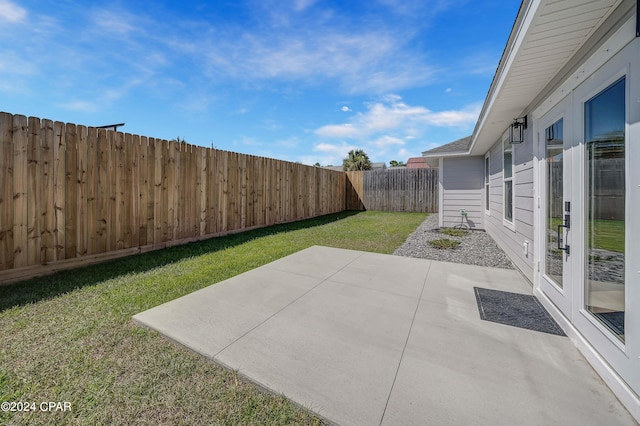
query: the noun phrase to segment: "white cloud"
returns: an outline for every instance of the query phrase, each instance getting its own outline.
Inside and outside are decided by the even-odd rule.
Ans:
[[[13,74],[21,76],[28,75],[32,75],[37,73],[38,69],[32,62],[25,58],[20,57],[17,53],[3,51],[2,54],[0,64],[0,73]]]
[[[66,103],[60,104],[58,106],[69,110],[81,112],[96,112],[100,109],[97,104],[93,102],[83,101],[74,101]]]
[[[395,145],[403,146],[406,142],[402,139],[392,136],[386,135],[379,138],[372,143],[380,149],[385,149]]]
[[[343,143],[339,144],[319,143],[314,146],[313,151],[324,153],[330,153],[334,154],[339,153],[344,156],[351,150],[356,148],[351,145]]]
[[[194,59],[199,61],[204,51],[208,77],[215,79],[222,77],[245,80],[296,80],[312,85],[324,79],[334,80],[346,93],[381,93],[424,85],[433,79],[436,69],[408,47],[408,40],[395,32],[378,28],[359,31],[342,31],[338,28],[306,28],[302,29],[286,29],[278,33],[256,31],[249,33],[241,29],[228,29],[224,37],[217,31],[211,32],[208,37],[203,37],[202,46],[193,51]]]
[[[313,154],[307,154],[297,159],[304,164],[314,164],[317,162],[324,166],[330,165],[337,166],[342,165],[342,161],[347,155],[350,150],[357,149],[357,147],[343,142],[335,144],[320,142],[314,145],[312,149]]]
[[[104,31],[104,34],[108,36],[121,35],[127,35],[136,30],[135,17],[124,11],[108,10],[98,10],[93,13],[92,19],[97,26]]]
[[[475,103],[460,110],[443,111],[430,114],[429,121],[434,125],[448,127],[463,127],[473,125],[477,120],[482,106],[481,103]]]
[[[6,21],[15,23],[19,23],[24,21],[27,15],[27,10],[7,0],[0,0],[0,21]]]
[[[316,1],[317,0],[295,0],[294,3],[294,10],[298,11],[302,11],[313,5]]]
[[[345,123],[323,125],[314,131],[315,135],[323,139],[322,143],[316,145],[314,151],[340,153],[340,158],[344,157],[352,145],[364,149],[374,161],[387,161],[391,159],[406,160],[411,152],[418,153],[427,149],[424,145],[423,139],[437,128],[449,128],[455,132],[471,132],[481,109],[481,103],[470,104],[458,110],[433,111],[423,106],[408,105],[399,95],[389,94],[374,102],[366,104],[366,112],[352,114]],[[341,141],[337,145],[327,141],[332,139]]]
[[[341,109],[341,111],[346,112],[351,112],[352,110],[347,106],[343,106]]]
[[[316,134],[320,136],[336,138],[353,138],[357,137],[360,133],[359,129],[348,123],[344,124],[336,125],[327,125],[320,128],[315,131]]]
[[[369,111],[363,113],[359,113],[352,117],[349,123],[324,125],[314,131],[320,137],[341,138],[360,140],[365,140],[376,134],[392,133],[394,138],[398,141],[398,135],[402,134],[402,141],[406,138],[416,138],[416,133],[420,134],[420,129],[425,129],[430,126],[461,128],[467,128],[473,126],[479,114],[481,107],[481,103],[475,103],[458,110],[453,110],[434,112],[422,106],[412,106],[405,103],[399,95],[387,95],[380,101],[366,105]]]
[[[411,152],[404,148],[400,148],[402,149],[398,150],[397,155],[401,160],[400,161],[406,162],[406,158],[407,159],[413,156],[411,153]]]
[[[275,120],[271,119],[265,119],[263,122],[263,128],[269,131],[274,131],[282,129],[282,124],[281,124]]]

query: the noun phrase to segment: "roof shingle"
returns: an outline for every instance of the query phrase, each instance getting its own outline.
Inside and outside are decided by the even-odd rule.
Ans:
[[[467,153],[471,142],[472,136],[468,136],[449,143],[423,152],[422,153],[423,156],[438,156],[438,154],[451,154],[458,153],[462,154]]]

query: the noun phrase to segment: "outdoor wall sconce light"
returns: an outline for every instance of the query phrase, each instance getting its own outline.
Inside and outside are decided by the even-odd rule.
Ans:
[[[510,129],[509,140],[510,144],[519,144],[524,142],[524,131],[527,127],[527,116],[525,115],[524,117],[516,118],[511,125],[509,131]]]

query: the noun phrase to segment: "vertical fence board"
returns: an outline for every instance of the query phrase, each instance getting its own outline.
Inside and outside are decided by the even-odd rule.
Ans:
[[[0,113],[0,137],[2,140],[0,162],[0,270],[13,269],[13,217],[14,213],[13,202],[13,145],[12,141],[13,115],[6,113]]]
[[[182,191],[184,194],[184,206],[182,209],[183,222],[184,222],[182,238],[188,238],[192,237],[192,225],[193,219],[191,210],[193,198],[193,191],[195,182],[191,180],[192,167],[193,167],[192,158],[192,145],[184,144],[185,152],[185,161],[182,184]]]
[[[98,142],[98,133],[96,128],[91,127],[87,129],[87,179],[87,224],[86,228],[87,240],[87,254],[91,255],[98,252],[98,237],[100,230],[99,222],[98,195],[99,169],[99,160],[100,152]]]
[[[109,194],[108,170],[109,164],[107,151],[108,147],[107,136],[107,131],[104,129],[98,129],[97,143],[98,157],[98,165],[97,188],[96,194],[97,206],[96,253],[103,253],[107,251],[108,244],[107,225],[110,224],[108,217],[110,192]]]
[[[216,149],[207,150],[207,200],[206,204],[207,212],[207,221],[206,234],[215,234],[216,230],[216,212],[215,208],[217,204],[217,189],[218,187],[215,180],[216,166]]]
[[[41,126],[40,135],[42,151],[42,174],[41,197],[43,203],[41,227],[41,262],[45,264],[56,260],[55,255],[54,232],[55,225],[54,202],[54,149],[53,151],[54,139],[53,122],[50,120],[41,120]]]
[[[179,170],[179,164],[176,163],[177,144],[173,141],[168,142],[168,148],[169,154],[164,166],[166,168],[167,182],[167,216],[169,221],[167,223],[167,240],[170,241],[174,239],[175,235],[176,220],[177,214],[175,211],[177,202],[176,203],[176,198],[180,196],[177,193],[178,188],[175,175]]]
[[[198,147],[198,160],[199,166],[198,175],[198,201],[197,206],[199,214],[198,233],[197,235],[202,236],[206,235],[207,223],[207,178],[207,150],[202,147]]]
[[[185,169],[183,173],[182,191],[185,195],[184,207],[183,207],[182,212],[184,225],[182,238],[188,238],[192,237],[192,226],[193,218],[191,208],[192,210],[193,197],[194,181],[191,180],[193,167],[192,145],[184,144],[185,152]]]
[[[228,201],[227,222],[230,230],[238,229],[239,217],[239,200],[238,155],[231,151],[228,155],[229,182],[228,187]]]
[[[197,157],[197,147],[188,144],[190,151],[189,179],[185,184],[189,191],[190,196],[188,206],[189,232],[189,237],[192,238],[199,235],[199,209],[195,207],[198,205],[199,182],[197,176],[199,172]]]
[[[227,212],[229,209],[228,195],[229,189],[229,182],[228,151],[219,151],[218,166],[218,180],[220,187],[218,204],[219,214],[219,232],[226,232],[228,228],[227,221]]]
[[[145,147],[147,155],[146,165],[147,169],[146,176],[146,190],[147,200],[145,213],[146,227],[146,239],[145,244],[153,244],[155,231],[155,221],[154,217],[156,188],[155,187],[155,144],[152,144],[150,139],[146,137],[142,137],[141,142]]]
[[[65,249],[66,245],[65,232],[65,199],[66,193],[65,189],[66,179],[66,139],[65,124],[61,122],[54,122],[54,142],[53,146],[54,162],[54,211],[55,219],[54,236],[55,260],[60,260],[65,259]]]
[[[77,198],[78,176],[78,150],[77,129],[74,124],[67,124],[65,131],[66,148],[65,153],[65,201],[64,206],[65,228],[65,257],[67,259],[76,257],[77,251],[77,227],[78,211]]]
[[[169,141],[162,140],[162,149],[160,154],[163,159],[161,163],[162,177],[162,187],[161,185],[162,192],[160,201],[161,209],[161,230],[162,228],[161,242],[165,242],[169,240],[169,235],[170,231],[169,226],[169,196],[170,190],[168,164],[170,149]]]
[[[264,179],[263,192],[264,214],[264,224],[268,226],[271,222],[273,206],[272,202],[273,192],[273,168],[270,159],[266,158],[264,160]]]
[[[115,132],[111,130],[107,130],[106,134],[107,150],[107,203],[107,240],[106,238],[107,247],[106,251],[111,251],[116,250],[117,242],[120,231],[120,226],[116,223],[117,213],[117,205],[118,199],[117,192],[120,175],[118,169],[119,154],[116,145],[116,141]]]
[[[178,190],[180,194],[178,208],[178,219],[179,227],[178,240],[189,237],[188,229],[189,225],[188,211],[190,195],[190,190],[194,183],[189,183],[189,188],[187,188],[186,183],[189,177],[190,158],[188,146],[183,143],[180,147],[180,153],[179,157],[180,171],[178,181]]]
[[[88,132],[86,126],[76,126],[77,142],[77,189],[76,193],[77,207],[76,234],[76,253],[75,257],[81,257],[87,254],[88,239],[87,228],[88,219],[87,214],[87,175],[88,147]]]
[[[247,167],[247,156],[243,155],[238,157],[238,186],[240,194],[239,201],[239,213],[240,219],[238,224],[238,228],[241,229],[246,227],[247,217],[248,204],[247,183],[246,179],[247,179],[246,173]]]
[[[137,213],[138,240],[137,244],[142,247],[147,245],[148,237],[148,224],[147,219],[149,211],[149,197],[153,190],[149,187],[148,172],[148,141],[146,137],[139,137],[134,135],[134,140],[136,144],[138,153],[137,165],[138,173],[138,191],[137,196],[138,198]]]
[[[154,155],[154,171],[153,175],[154,187],[154,223],[153,227],[154,231],[153,243],[158,244],[162,241],[163,233],[162,219],[163,215],[162,213],[163,207],[162,203],[163,199],[164,174],[163,169],[163,155],[164,145],[160,142],[150,137],[149,142],[149,148],[151,153],[152,146],[155,146]],[[152,179],[151,174],[148,178]]]
[[[128,133],[125,136],[126,168],[127,170],[127,202],[125,212],[128,222],[125,238],[125,248],[139,247],[140,220],[140,215],[139,211],[140,203],[140,184],[139,169],[140,153],[139,136],[134,136]]]
[[[28,200],[27,234],[28,242],[27,251],[28,265],[35,265],[40,263],[41,237],[41,194],[40,185],[42,180],[41,175],[40,120],[34,117],[29,117],[28,122],[28,174],[27,178],[28,190],[27,198]]]
[[[27,221],[27,212],[28,204],[27,193],[28,163],[28,141],[29,137],[28,133],[27,118],[21,115],[15,115],[13,118],[13,130],[12,134],[13,144],[13,206],[14,210],[13,229],[13,267],[16,268],[27,266],[28,262]]]
[[[113,136],[113,140],[115,153],[114,158],[114,176],[115,196],[113,224],[115,231],[114,240],[115,250],[121,250],[124,248],[125,232],[126,227],[124,214],[125,208],[125,196],[124,192],[126,187],[126,178],[125,161],[124,142],[123,133],[110,131],[108,133]]]

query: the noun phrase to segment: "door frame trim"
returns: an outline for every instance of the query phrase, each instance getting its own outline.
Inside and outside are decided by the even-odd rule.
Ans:
[[[638,402],[638,397],[633,390],[599,353],[595,350],[594,346],[590,343],[562,313],[548,297],[538,286],[534,286],[533,293],[552,317],[559,325],[597,373],[610,388],[635,419],[640,419],[640,405]]]
[[[573,102],[573,92],[569,92],[541,117],[534,120],[534,134],[537,140],[534,144],[534,157],[535,161],[534,172],[534,189],[538,207],[534,209],[535,238],[537,242],[534,257],[537,266],[534,270],[534,287],[542,290],[542,283],[548,281],[545,277],[546,241],[546,185],[546,142],[544,138],[546,128],[562,118],[564,131],[563,139],[569,142],[569,147],[564,149],[564,161],[572,162],[572,156],[569,148],[573,148],[572,138],[573,126],[572,108]],[[556,299],[554,303],[558,302],[563,305],[558,308],[572,321],[572,308],[573,298],[572,283],[565,281],[571,278],[573,271],[567,276],[563,275],[563,285],[561,289],[553,283],[549,283],[550,288],[561,300]],[[567,198],[574,204],[570,194],[564,194],[562,199]],[[546,115],[550,115],[549,120],[542,120]],[[566,261],[563,253],[563,269]],[[571,267],[571,260],[567,266]],[[550,295],[548,300],[552,300]],[[573,165],[571,170],[573,174]]]

